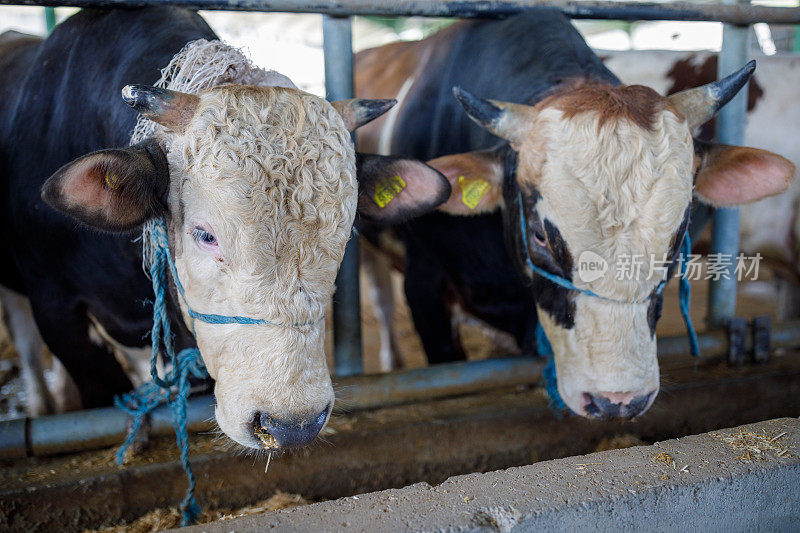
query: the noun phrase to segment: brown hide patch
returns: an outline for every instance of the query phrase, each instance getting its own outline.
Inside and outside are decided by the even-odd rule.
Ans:
[[[718,55],[712,55],[699,65],[692,61],[692,57],[676,61],[667,73],[667,77],[672,83],[666,94],[671,95],[686,90],[698,87],[716,81],[717,75]],[[747,111],[752,111],[764,95],[764,90],[759,84],[754,74],[749,81]],[[715,128],[715,118],[701,126],[698,137],[704,140],[710,140],[714,138]]]
[[[397,98],[403,85],[409,78],[421,75],[427,66],[440,64],[447,56],[456,40],[455,36],[464,24],[455,23],[423,40],[392,43],[378,47],[361,51],[354,55],[354,82],[355,96],[359,98]],[[384,115],[358,129],[356,135],[359,151],[373,153],[378,152],[381,133],[387,121],[387,115]],[[416,98],[414,94],[415,87],[413,86],[404,101],[399,102],[394,112],[399,114],[403,106]]]
[[[599,116],[598,129],[610,121],[627,120],[647,130],[652,130],[658,117],[663,110],[668,110],[679,116],[683,115],[665,98],[649,87],[638,85],[613,86],[605,84],[589,82],[579,82],[571,88],[548,97],[538,104],[538,108],[552,107],[561,110],[567,120],[581,113],[594,112]]]

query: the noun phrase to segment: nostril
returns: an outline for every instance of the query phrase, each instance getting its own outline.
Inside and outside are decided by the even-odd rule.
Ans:
[[[304,420],[296,421],[286,421],[277,419],[265,413],[256,413],[253,422],[254,434],[264,448],[270,450],[282,448],[301,446],[310,443],[319,433],[327,420],[330,409],[329,404],[322,412],[315,416]]]
[[[587,415],[594,418],[607,419],[617,418],[619,416],[621,405],[613,402],[606,396],[589,393],[584,393],[584,397],[587,402],[584,408],[585,408]]]
[[[607,420],[614,419],[628,419],[633,418],[641,414],[648,408],[656,391],[647,394],[636,396],[632,394],[612,393],[608,394],[602,393],[583,393],[584,409],[588,417]]]
[[[648,408],[652,400],[655,395],[655,391],[644,395],[637,396],[628,404],[627,409],[630,419],[641,414]]]

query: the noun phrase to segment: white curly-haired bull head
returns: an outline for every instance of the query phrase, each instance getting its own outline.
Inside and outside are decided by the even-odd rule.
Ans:
[[[450,179],[454,194],[440,209],[453,214],[472,214],[503,208],[505,237],[510,253],[529,282],[541,324],[553,348],[560,397],[577,414],[593,418],[631,418],[645,411],[653,402],[660,386],[654,329],[662,311],[659,285],[668,278],[666,273],[643,268],[641,275],[621,276],[613,267],[623,257],[662,261],[673,267],[689,221],[689,207],[693,197],[716,206],[730,206],[753,201],[785,190],[795,174],[792,163],[777,155],[757,149],[694,143],[692,130],[712,117],[748,80],[754,68],[754,62],[722,81],[664,98],[648,87],[582,82],[562,87],[533,106],[479,99],[458,88],[455,94],[472,119],[508,143],[489,150],[447,156],[428,162]],[[528,256],[534,265],[595,294],[564,288],[539,275],[528,266]],[[580,262],[588,258],[607,271],[580,276]]]
[[[192,95],[144,86],[126,86],[123,99],[143,115],[165,127],[160,137],[125,149],[96,151],[61,168],[43,187],[43,196],[50,204],[89,225],[108,231],[128,231],[155,217],[166,219],[171,252],[186,296],[179,300],[185,323],[195,337],[209,374],[215,379],[216,419],[223,432],[240,444],[254,448],[284,448],[312,441],[327,421],[335,398],[324,354],[324,315],[356,213],[377,221],[395,222],[432,209],[448,197],[449,184],[438,172],[417,161],[356,155],[349,132],[386,111],[394,101],[351,100],[333,103],[292,88],[225,85]],[[191,318],[189,308],[198,313],[248,317],[271,324],[213,324]]]

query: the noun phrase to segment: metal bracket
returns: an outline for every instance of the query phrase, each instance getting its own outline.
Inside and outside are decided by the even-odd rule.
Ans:
[[[736,367],[743,366],[746,362],[746,342],[748,325],[746,319],[742,317],[734,317],[727,323],[728,350],[727,355],[728,365]]]
[[[763,315],[753,318],[751,323],[752,337],[752,345],[751,358],[754,363],[765,363],[770,360],[771,352],[771,319],[770,315]]]

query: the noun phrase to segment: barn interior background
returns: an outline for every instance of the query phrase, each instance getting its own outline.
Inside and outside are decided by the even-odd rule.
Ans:
[[[701,363],[690,359],[677,304],[677,283],[669,285],[658,330],[664,390],[653,411],[631,423],[592,424],[573,418],[558,420],[548,411],[546,397],[537,386],[543,364],[521,357],[513,339],[465,316],[458,325],[470,362],[429,369],[404,301],[401,273],[392,274],[396,302],[393,325],[404,370],[378,377],[380,338],[369,290],[358,282],[358,247],[353,245],[339,283],[338,309],[328,314],[329,365],[337,377],[343,411],[331,422],[323,444],[281,459],[264,475],[263,461],[231,456],[209,429],[210,401],[203,397],[191,403],[192,455],[198,470],[200,498],[206,507],[218,509],[203,516],[206,521],[234,512],[230,509],[250,505],[250,512],[426,481],[437,483],[456,473],[483,471],[608,448],[640,444],[780,416],[798,416],[797,394],[800,389],[800,332],[795,289],[786,280],[784,263],[765,260],[757,280],[723,283],[695,282],[691,314],[701,334]],[[75,527],[94,527],[129,522],[151,511],[142,529],[177,523],[177,514],[169,510],[182,496],[184,484],[165,413],[156,413],[152,426],[157,439],[149,449],[121,468],[112,463],[113,448],[125,431],[125,417],[99,413],[25,422],[22,443],[3,443],[0,479],[11,495],[25,494],[20,510],[49,500],[54,518],[40,517],[40,524],[54,524],[67,517]],[[213,11],[201,11],[219,37],[248,51],[256,64],[287,74],[303,91],[348,97],[348,80],[325,79],[326,50],[347,50],[351,23],[353,51],[396,41],[420,39],[455,21],[450,18],[356,16],[351,19],[307,14]],[[800,50],[800,28],[792,24],[725,25],[711,21],[575,20],[576,25],[594,49],[609,51],[638,50],[722,50],[721,70],[730,71],[752,56],[791,56]],[[5,334],[0,341],[0,419],[19,422],[25,418],[25,395],[13,347]],[[0,6],[0,31],[13,30],[42,35],[76,7]],[[715,238],[707,227],[703,251],[738,251],[736,215],[734,210],[718,215]],[[744,115],[732,106],[720,119],[719,140],[742,145]],[[755,336],[771,335],[771,361],[757,365],[752,362]],[[96,490],[92,495],[83,489],[80,501],[71,495],[76,484],[88,481]],[[329,71],[340,70],[345,54],[328,54]],[[758,6],[797,8],[797,1],[754,2]],[[264,503],[276,490],[303,495],[274,500]],[[769,315],[772,325],[759,330],[752,318]],[[126,501],[109,501],[108,494],[122,490]],[[800,124],[786,124],[786,135],[795,137]],[[478,431],[486,436],[476,443],[470,438]],[[734,316],[745,319],[723,328]],[[800,22],[796,9],[789,22]]]

